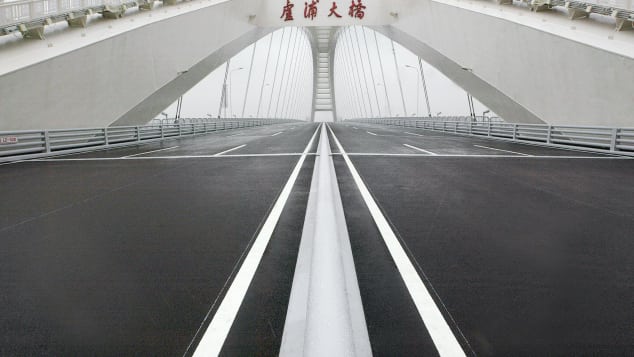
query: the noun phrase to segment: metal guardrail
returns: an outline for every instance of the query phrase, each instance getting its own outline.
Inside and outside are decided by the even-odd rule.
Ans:
[[[527,124],[451,121],[404,119],[357,119],[352,121],[363,123],[408,127],[437,131],[453,134],[481,137],[555,147],[621,155],[634,156],[634,128],[621,128],[535,124]]]
[[[292,122],[293,120],[253,119],[255,120],[215,121],[158,125],[132,126],[97,128],[18,131],[8,131],[0,132],[0,162],[8,162],[66,154],[133,145],[155,141],[205,134],[222,130],[261,126]]]

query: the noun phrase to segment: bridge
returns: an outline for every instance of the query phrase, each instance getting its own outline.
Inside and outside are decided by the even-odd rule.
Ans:
[[[131,1],[0,1],[0,242],[1,355],[367,356],[372,355],[633,355],[634,349],[632,292],[634,285],[633,201],[634,111],[634,35],[632,2],[527,1],[522,2],[474,0],[311,2],[261,0]],[[453,116],[432,112],[434,87],[424,80],[428,64],[467,92],[470,114]],[[219,95],[203,119],[181,116],[187,97],[210,73],[218,78]],[[416,57],[416,110],[405,99],[415,89],[404,86],[399,69],[404,66],[398,45]],[[248,73],[242,97],[234,98],[233,72]],[[476,113],[473,98],[500,117],[497,121]],[[232,65],[240,54],[250,57],[247,67]],[[162,115],[171,104],[177,113]]]

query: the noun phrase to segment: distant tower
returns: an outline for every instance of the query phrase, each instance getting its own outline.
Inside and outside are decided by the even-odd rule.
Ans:
[[[310,35],[310,39],[313,56],[313,72],[314,76],[313,85],[313,96],[311,121],[315,121],[316,114],[320,120],[335,121],[337,117],[336,112],[336,107],[334,99],[334,88],[333,71],[334,51],[336,43],[336,33],[337,27],[309,27]]]

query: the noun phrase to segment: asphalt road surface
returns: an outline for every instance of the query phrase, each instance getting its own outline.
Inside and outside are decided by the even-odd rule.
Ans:
[[[0,166],[0,355],[174,356],[204,354],[203,346],[215,346],[221,356],[277,356],[285,334],[285,326],[303,232],[314,173],[326,169],[316,163],[319,138],[326,134],[345,220],[340,228],[347,230],[369,343],[375,356],[455,355],[510,356],[561,355],[634,355],[634,161],[627,158],[451,135],[417,129],[351,123],[329,124],[326,131],[317,124],[292,123],[242,129],[145,145],[16,163]]]

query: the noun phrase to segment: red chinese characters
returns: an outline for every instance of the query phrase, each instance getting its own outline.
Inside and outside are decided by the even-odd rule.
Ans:
[[[351,0],[351,4],[349,8],[349,16],[354,18],[363,19],[365,15],[365,12],[366,6],[362,4],[362,0],[358,0],[355,4],[355,0]]]
[[[294,6],[295,5],[289,1],[291,0],[287,0],[286,4],[283,8],[283,10],[282,14],[280,18],[283,18],[285,22],[294,20],[292,13],[292,10]]]
[[[305,2],[304,17],[304,18],[308,18],[312,21],[317,15],[317,4],[320,0],[312,0],[310,4],[307,2]]]
[[[349,7],[349,16],[360,20],[364,18],[366,7],[361,0],[351,0],[351,4]],[[319,8],[318,10],[320,0],[306,0],[303,14],[306,19],[314,20],[318,16]],[[285,21],[294,21],[293,12],[294,5],[290,0],[286,0],[286,5],[283,6],[282,15],[279,17]],[[337,1],[332,1],[332,5],[329,10],[328,17],[342,18],[342,17],[337,10],[338,8]]]
[[[333,16],[333,15],[338,18],[339,18],[343,17],[336,12],[337,8],[337,6],[336,2],[333,1],[332,6],[330,10],[330,12],[328,16],[329,17]]]

